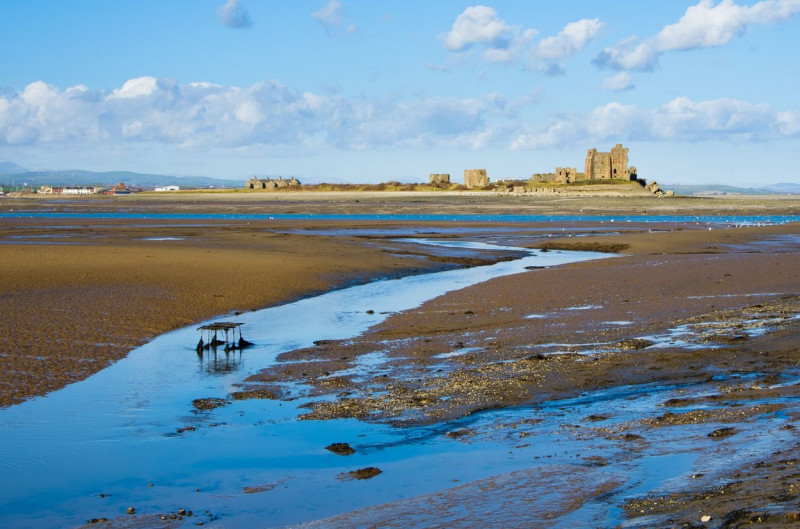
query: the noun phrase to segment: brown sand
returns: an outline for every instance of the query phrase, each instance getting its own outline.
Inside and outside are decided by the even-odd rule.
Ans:
[[[312,394],[347,395],[310,408],[308,418],[354,417],[403,424],[423,424],[465,416],[484,407],[538,402],[622,384],[706,380],[712,372],[756,371],[769,381],[797,369],[800,344],[800,225],[710,230],[671,224],[662,232],[652,233],[653,226],[632,225],[620,235],[548,240],[550,248],[622,250],[623,256],[499,278],[438,298],[411,312],[395,315],[360,338],[288,353],[282,359],[312,359],[318,362],[275,367],[253,378],[248,384],[283,391],[285,382],[303,382]],[[411,256],[385,252],[373,239],[277,233],[270,230],[322,225],[308,222],[170,222],[4,220],[0,231],[0,290],[6,370],[0,373],[0,404],[7,405],[53,390],[97,371],[141,342],[165,331],[228,312],[263,307],[366,278],[443,266]],[[244,194],[232,197],[139,198],[129,201],[4,201],[1,208],[25,208],[243,212],[564,213],[791,214],[797,211],[797,199],[586,199],[528,200],[510,197],[330,196]],[[798,495],[788,487],[797,478],[790,455],[780,452],[752,467],[731,469],[724,489],[698,479],[698,488],[663,497],[631,500],[624,506],[629,517],[662,514],[677,525],[691,526],[700,511],[749,523],[766,504],[772,526],[788,526],[796,520]],[[662,332],[679,324],[722,322],[714,338],[731,347],[687,352],[674,349],[649,350],[640,337]],[[777,409],[756,404],[766,393],[744,386],[723,394],[730,412],[662,416],[663,422],[729,422],[769,418]],[[357,355],[376,350],[378,343],[396,360],[387,364],[394,376],[360,381],[323,375],[350,366]],[[435,508],[423,526],[485,487],[481,483],[423,499]],[[587,344],[608,343],[609,353],[588,364],[569,354],[542,359],[543,344],[561,343],[564,351],[579,351]],[[610,433],[598,428],[592,435],[639,439],[661,424],[643,421]],[[404,506],[371,509],[342,518],[341,527],[363,516],[372,523],[395,518]],[[470,347],[481,349],[482,354],[455,356],[449,369],[433,373],[433,355]],[[767,336],[744,339],[742,329],[769,316],[779,321]],[[500,505],[522,492],[510,474],[494,503]],[[600,483],[575,501],[582,502],[607,489]],[[796,399],[797,386],[789,386],[786,397]],[[797,422],[798,410],[780,407]],[[181,240],[143,240],[150,237],[173,237]],[[581,224],[588,230],[609,228]],[[486,523],[504,519],[499,513]]]
[[[361,240],[345,237],[274,234],[275,222],[217,222],[196,226],[186,222],[149,221],[121,222],[102,219],[72,222],[39,220],[5,221],[0,228],[0,310],[3,327],[2,354],[6,369],[0,371],[0,406],[6,406],[35,395],[41,395],[88,376],[127,354],[131,349],[164,332],[233,311],[245,311],[261,308],[347,284],[351,281],[428,269],[441,264],[394,256]],[[144,240],[167,237],[181,240]]]

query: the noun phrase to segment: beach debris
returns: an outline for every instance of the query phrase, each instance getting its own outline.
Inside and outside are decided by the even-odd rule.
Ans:
[[[202,353],[203,350],[214,349],[223,345],[226,352],[231,350],[242,349],[254,345],[253,343],[246,340],[242,337],[241,330],[242,322],[215,322],[210,324],[204,325],[197,329],[201,332],[201,337],[196,347],[197,353]],[[224,332],[225,338],[223,341],[220,337],[221,332]],[[203,340],[203,332],[206,332],[206,341]],[[238,340],[236,339],[237,329],[239,336]]]
[[[355,450],[347,443],[333,443],[325,448],[337,455],[346,456],[355,453]]]

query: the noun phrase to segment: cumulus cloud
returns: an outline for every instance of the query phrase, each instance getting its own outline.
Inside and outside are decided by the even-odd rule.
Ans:
[[[500,19],[496,11],[490,7],[478,5],[466,8],[456,19],[451,30],[443,39],[446,48],[452,51],[461,51],[468,48],[477,43],[485,44],[496,47],[504,46],[513,32],[513,28]]]
[[[451,30],[441,38],[445,48],[454,52],[463,52],[477,46],[483,49],[483,58],[490,62],[502,63],[510,62],[516,58],[524,47],[529,44],[536,34],[535,30],[523,30],[518,26],[511,26],[501,19],[493,8],[479,5],[466,8],[456,19]]]
[[[778,111],[767,104],[755,104],[739,100],[724,98],[701,101],[680,97],[654,108],[645,108],[613,102],[595,108],[585,115],[556,116],[539,129],[523,131],[511,140],[511,148],[528,149],[556,146],[567,143],[592,143],[603,140],[626,141],[704,141],[717,140],[762,141],[800,136],[800,113],[793,111]]]
[[[311,13],[311,17],[318,21],[329,31],[343,26],[345,22],[344,17],[344,6],[342,2],[338,0],[330,0],[327,4],[320,9]],[[352,23],[348,23],[344,31],[348,34],[353,34],[358,31],[356,25]]]
[[[126,81],[120,88],[108,91],[92,91],[83,86],[62,90],[40,81],[28,85],[24,90],[0,95],[0,144],[92,143],[121,144],[128,142],[148,142],[191,148],[273,146],[289,145],[300,148],[321,142],[331,147],[343,149],[362,149],[380,146],[435,144],[440,145],[469,144],[471,136],[483,130],[491,116],[511,115],[510,106],[516,104],[496,95],[479,98],[429,98],[393,101],[350,100],[336,94],[319,94],[294,90],[272,81],[264,81],[245,88],[204,83],[179,84],[173,80],[141,77]]]
[[[613,47],[604,49],[593,61],[597,66],[620,70],[632,70],[647,71],[653,68],[662,54],[671,51],[680,51],[702,48],[722,46],[744,34],[751,25],[777,23],[788,19],[800,12],[800,0],[763,0],[751,6],[737,4],[732,0],[723,0],[717,4],[712,0],[700,0],[699,4],[689,7],[677,23],[666,26],[655,36],[641,41],[635,37],[622,41]]]
[[[443,47],[454,52],[465,52],[474,48],[483,49],[482,58],[488,62],[501,63],[509,63],[523,57],[527,59],[526,66],[539,71],[552,74],[563,72],[563,61],[583,49],[597,34],[604,25],[597,19],[584,19],[567,24],[557,35],[541,39],[536,44],[534,41],[539,32],[535,29],[524,29],[519,26],[512,25],[503,20],[493,8],[481,5],[467,7],[456,19],[450,31],[442,37]]]
[[[236,29],[248,28],[252,26],[252,21],[248,12],[241,4],[240,0],[227,0],[225,4],[221,6],[217,10],[217,16],[220,24],[224,26]]]
[[[555,36],[544,38],[538,42],[533,52],[534,68],[553,73],[562,73],[563,69],[562,61],[574,55],[580,51],[595,38],[604,25],[597,19],[581,19],[581,20],[569,23]]]
[[[552,115],[547,122],[535,126],[522,117],[525,107],[538,103],[537,93],[512,100],[501,94],[487,94],[477,98],[427,97],[412,99],[350,99],[335,93],[316,93],[294,90],[274,81],[263,81],[248,87],[222,86],[209,83],[182,84],[168,79],[142,77],[129,80],[116,90],[96,91],[80,85],[63,90],[38,80],[22,90],[0,94],[0,145],[57,145],[65,147],[120,148],[126,145],[143,144],[207,150],[212,148],[286,150],[316,152],[320,147],[344,150],[364,150],[374,148],[536,148],[601,141],[658,140],[694,141],[731,138],[757,141],[800,136],[800,114],[795,110],[777,110],[771,106],[732,99],[697,101],[680,97],[652,109],[612,102],[584,113]]]
[[[635,86],[632,82],[632,76],[627,72],[623,71],[613,76],[607,78],[603,80],[599,87],[601,90],[616,91],[632,90]]]

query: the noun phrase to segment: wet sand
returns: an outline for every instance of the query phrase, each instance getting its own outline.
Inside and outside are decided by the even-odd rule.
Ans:
[[[603,418],[588,419],[585,435],[634,444],[665,425],[697,424],[732,425],[789,415],[792,428],[800,413],[790,402],[798,396],[798,384],[774,387],[800,375],[797,353],[800,348],[800,225],[714,229],[693,225],[627,225],[610,236],[608,224],[574,223],[582,237],[520,238],[529,247],[613,251],[619,256],[496,279],[435,299],[414,312],[397,314],[359,338],[286,353],[275,367],[248,380],[243,390],[266,389],[283,398],[293,398],[292,390],[325,397],[309,408],[306,420],[351,417],[400,425],[430,424],[456,419],[487,408],[538,404],[605,388],[648,383],[709,384],[703,412],[665,407],[659,418],[606,427]],[[364,226],[364,222],[254,221],[172,221],[3,219],[0,230],[0,294],[3,298],[4,360],[9,368],[0,374],[0,404],[7,405],[48,392],[98,371],[144,341],[165,331],[223,314],[268,306],[357,281],[453,266],[397,249],[386,252],[387,239],[296,233],[300,230]],[[0,212],[12,208],[80,210],[303,212],[342,212],[587,214],[600,212],[678,214],[794,214],[799,201],[787,199],[666,199],[540,200],[523,203],[514,198],[447,198],[375,196],[276,198],[250,194],[240,197],[163,199],[139,198],[135,201],[3,201]],[[760,516],[775,526],[792,525],[800,508],[792,451],[799,447],[796,435],[792,444],[764,459],[696,480],[696,487],[663,496],[629,499],[624,506],[629,526],[691,526],[706,512],[717,526],[751,523]],[[485,509],[486,523],[495,523],[529,503],[523,483],[540,483],[542,473],[559,483],[567,471],[580,483],[596,483],[573,497],[576,506],[614,489],[614,480],[595,481],[591,464],[569,469],[546,469],[458,487],[420,499],[377,507],[323,522],[321,526],[346,526],[366,521],[379,525],[413,512],[416,526],[435,526],[441,521],[481,522],[480,516],[443,515],[477,495],[488,504],[517,506],[503,513]],[[387,357],[378,370],[364,377],[337,376],[335,372],[357,366],[361,356],[380,350]],[[695,347],[653,345],[680,326],[694,326]],[[755,382],[717,384],[712,377],[740,373],[756,373]]]

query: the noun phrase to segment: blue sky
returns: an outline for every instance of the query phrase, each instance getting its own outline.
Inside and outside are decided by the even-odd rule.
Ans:
[[[296,176],[305,182],[427,181],[428,173],[450,173],[457,182],[466,168],[486,168],[491,179],[522,178],[563,165],[582,169],[587,148],[607,151],[618,142],[630,148],[630,161],[644,178],[666,183],[728,183],[755,186],[778,182],[800,182],[800,0],[590,1],[402,1],[139,0],[130,2],[4,0],[0,5],[0,157],[32,169],[121,170],[243,179],[253,175]]]

